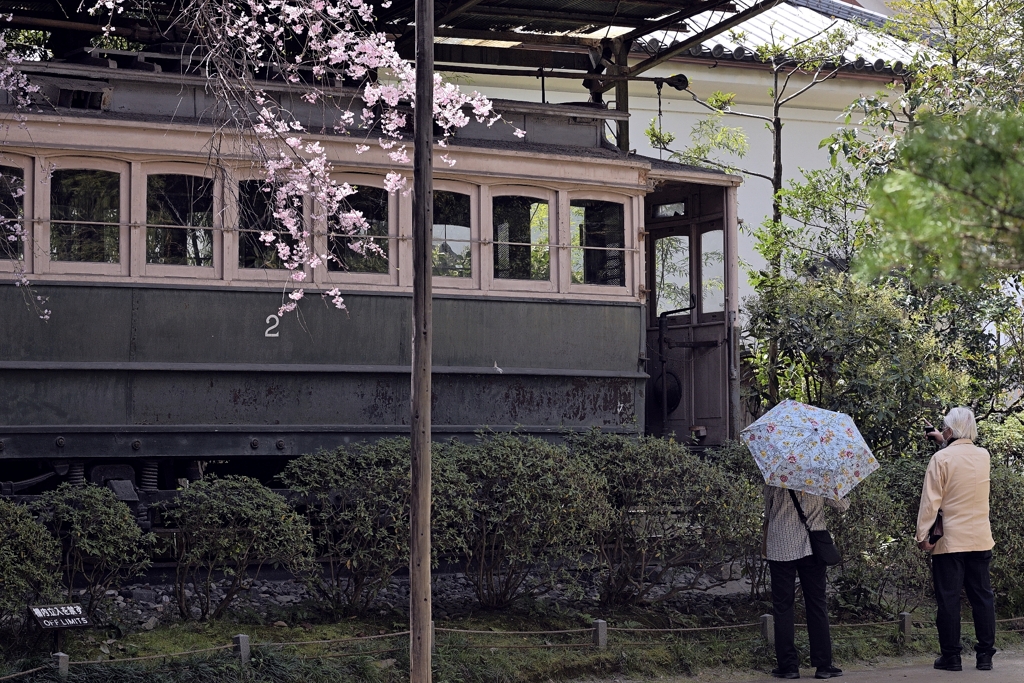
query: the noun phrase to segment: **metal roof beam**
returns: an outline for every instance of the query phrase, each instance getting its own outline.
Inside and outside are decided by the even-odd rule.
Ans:
[[[556,20],[571,23],[606,26],[641,27],[650,23],[645,19],[634,18],[607,14],[594,14],[571,11],[545,10],[527,7],[517,7],[503,6],[495,7],[477,6],[465,13],[470,15],[501,18],[511,21],[521,21],[525,24],[538,19]],[[664,27],[673,30],[686,30],[685,25]]]
[[[565,35],[526,33],[510,31],[492,31],[439,27],[435,32],[435,36],[473,40],[486,40],[510,42],[533,45],[596,47],[600,46],[602,39]]]
[[[570,69],[585,72],[590,64],[589,56],[581,53],[556,51],[445,44],[434,44],[435,61],[439,62],[552,69]]]
[[[662,30],[676,22],[681,22],[703,12],[710,11],[729,5],[733,6],[733,0],[711,0],[705,2],[701,2],[695,5],[664,17],[650,22],[618,38],[624,41],[637,39],[659,30]]]
[[[762,13],[785,1],[783,0],[761,0],[750,7],[737,13],[728,19],[686,39],[675,45],[668,48],[632,67],[627,72],[630,77],[636,76],[662,63],[687,51],[695,45],[700,45],[705,41]],[[614,87],[614,83],[606,83],[599,88],[597,92],[606,92]]]
[[[485,0],[466,0],[440,17],[435,19],[435,26],[440,26],[463,14]],[[396,48],[400,49],[411,43],[415,36],[415,29],[411,29],[401,36],[396,42]]]
[[[0,24],[43,30],[63,30],[87,33],[102,34],[108,33],[143,42],[158,40],[163,40],[164,36],[157,30],[146,28],[136,25],[132,27],[114,26],[108,31],[104,25],[84,22],[54,19],[42,17],[18,15],[13,14],[5,16],[0,15]]]

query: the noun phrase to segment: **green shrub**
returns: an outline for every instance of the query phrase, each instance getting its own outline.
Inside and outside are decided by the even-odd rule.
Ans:
[[[997,603],[1002,610],[1011,615],[1021,614],[1024,609],[1024,583],[1020,580],[1024,573],[1024,536],[1020,519],[1021,512],[1024,508],[1024,474],[1019,469],[1002,464],[993,456],[991,476],[990,517],[995,545],[991,570],[994,589],[997,595]]]
[[[485,435],[475,444],[448,443],[442,458],[451,458],[467,477],[472,517],[465,526],[467,574],[482,605],[489,608],[502,607],[523,596],[535,596],[547,592],[559,577],[567,578],[567,571],[579,568],[581,560],[593,546],[594,532],[602,526],[607,512],[603,480],[589,459],[576,457],[563,446],[554,445],[537,438],[508,434]]]
[[[182,492],[164,511],[164,519],[178,530],[172,540],[178,564],[175,579],[175,592],[181,618],[190,619],[193,605],[198,607],[202,619],[221,617],[239,591],[249,589],[265,564],[279,564],[297,575],[313,569],[313,549],[309,524],[292,509],[283,497],[249,477],[229,476],[221,479],[209,479],[196,482]],[[218,602],[211,589],[218,573],[231,581]]]
[[[393,438],[303,456],[289,463],[281,477],[286,485],[303,495],[300,505],[312,527],[318,556],[326,560],[327,573],[312,575],[312,586],[333,608],[359,612],[366,610],[396,571],[408,565],[410,533],[410,441],[406,438]],[[434,556],[454,552],[461,547],[463,526],[468,513],[468,502],[465,497],[465,477],[455,469],[451,458],[432,457],[432,484],[434,504],[432,511],[432,548]]]
[[[751,545],[752,552],[740,560],[742,567],[741,574],[750,582],[750,596],[752,600],[770,598],[770,575],[767,562],[761,555],[760,541],[762,532],[763,516],[763,477],[748,448],[742,441],[728,441],[720,447],[708,450],[703,458],[721,469],[727,476],[736,480],[750,482],[750,494],[757,497],[757,511],[751,508],[749,512],[752,516],[749,523],[757,527],[754,532],[756,547]]]
[[[28,603],[47,600],[57,592],[59,577],[57,570],[59,558],[59,544],[43,525],[36,521],[25,507],[0,498],[0,628],[17,628],[23,621]]]
[[[1019,415],[1008,415],[1001,419],[997,419],[993,416],[978,423],[979,433],[978,445],[989,450],[994,459],[993,466],[997,458],[999,463],[1019,469],[1024,465],[1024,421]]]
[[[65,483],[55,490],[44,493],[32,506],[43,522],[52,529],[62,546],[62,568],[65,574],[67,593],[70,602],[75,583],[84,583],[86,587],[83,597],[88,615],[94,614],[106,590],[124,580],[140,575],[150,566],[149,552],[154,542],[154,536],[142,532],[131,509],[117,498],[110,489],[92,485],[77,488]]]
[[[930,577],[927,559],[918,548],[915,540],[917,511],[926,462],[902,458],[896,461],[884,462],[880,468],[849,494],[850,509],[842,514],[829,509],[829,527],[843,556],[842,565],[830,571],[830,579],[835,590],[834,601],[838,610],[863,617],[892,618],[902,611],[911,611],[921,603],[930,584]]]
[[[667,599],[682,590],[706,588],[739,578],[747,558],[759,551],[761,534],[761,482],[736,476],[672,440],[648,437],[639,439],[591,432],[566,439],[573,459],[594,462],[607,482],[610,513],[599,534],[597,548],[603,572],[601,599],[606,604],[630,604]]]

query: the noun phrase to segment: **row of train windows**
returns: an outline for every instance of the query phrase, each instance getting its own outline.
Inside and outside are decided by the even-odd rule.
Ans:
[[[120,173],[87,169],[54,169],[50,181],[50,260],[70,262],[115,263],[120,262]],[[177,174],[147,175],[146,200],[146,255],[147,263],[201,267],[213,265],[214,180],[200,176]],[[551,278],[550,209],[548,200],[522,196],[497,196],[492,198],[494,278],[545,281]],[[624,204],[579,198],[570,202],[572,282],[582,284],[625,286],[625,233]],[[328,234],[329,269],[342,272],[389,273],[389,196],[384,189],[361,185],[348,200],[351,209],[361,212],[368,226],[366,235]],[[261,181],[241,181],[238,188],[238,267],[272,269],[285,267],[276,244],[261,240],[262,233],[272,232],[289,247],[292,238],[275,217],[272,197]],[[440,190],[434,192],[433,275],[466,279],[472,276],[471,198],[468,194]],[[0,166],[0,216],[8,222],[23,219],[23,170]],[[7,238],[0,247],[0,258],[21,259],[23,246],[8,225]]]

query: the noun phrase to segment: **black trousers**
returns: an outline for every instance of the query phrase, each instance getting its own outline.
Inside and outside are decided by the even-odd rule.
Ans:
[[[942,655],[961,654],[961,591],[965,590],[972,608],[977,642],[975,649],[978,653],[994,653],[995,625],[994,594],[991,586],[989,569],[992,551],[976,551],[933,555],[931,561],[937,608],[936,622]]]
[[[832,649],[826,600],[826,565],[820,562],[812,555],[793,561],[769,561],[773,605],[775,650],[779,669],[785,671],[796,671],[799,667],[799,655],[795,646],[794,606],[795,594],[795,578],[799,575],[806,608],[811,664],[816,667],[832,665]]]

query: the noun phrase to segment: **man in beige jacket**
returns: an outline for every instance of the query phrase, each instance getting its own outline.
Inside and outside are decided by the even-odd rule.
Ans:
[[[973,611],[976,636],[976,668],[990,671],[994,652],[995,622],[994,599],[989,572],[994,542],[991,532],[989,518],[990,459],[988,451],[973,445],[977,435],[975,416],[969,408],[959,407],[950,410],[944,419],[944,429],[941,436],[945,446],[933,455],[926,471],[918,514],[916,540],[922,549],[931,552],[931,563],[937,606],[936,621],[942,655],[933,663],[936,669],[961,671],[960,590],[965,589]],[[943,535],[933,544],[929,541],[930,531],[941,510]],[[939,437],[937,431],[928,436]]]

